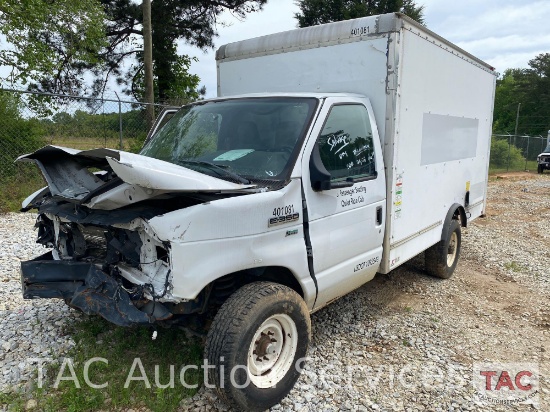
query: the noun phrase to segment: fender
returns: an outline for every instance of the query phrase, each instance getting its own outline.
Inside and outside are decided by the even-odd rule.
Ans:
[[[449,232],[450,227],[452,220],[457,219],[460,215],[461,227],[467,227],[467,220],[465,210],[463,206],[457,203],[452,205],[447,213],[443,226],[441,240],[447,239]]]

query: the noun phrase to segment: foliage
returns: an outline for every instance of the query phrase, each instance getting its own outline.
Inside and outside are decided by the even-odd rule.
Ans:
[[[518,134],[538,135],[545,136],[550,128],[550,53],[543,53],[529,61],[529,69],[508,69],[497,81],[495,100],[493,132],[498,133],[514,133],[518,104],[521,103],[518,127]]]
[[[172,81],[168,82],[158,77],[158,74],[154,74],[154,83],[155,101],[161,101],[165,104],[176,105],[183,105],[200,99],[206,92],[205,87],[199,88],[200,79],[198,75],[190,74],[189,69],[192,61],[199,61],[195,58],[192,59],[185,55],[177,56],[172,68],[173,72]],[[132,96],[143,96],[145,91],[144,80],[144,74],[142,70],[139,70],[134,77],[130,86]],[[161,99],[159,87],[165,87],[164,95]]]
[[[0,65],[11,67],[10,79],[12,83],[30,84],[30,88],[33,88],[63,93],[76,93],[82,86],[84,69],[100,64],[99,53],[106,45],[104,27],[105,14],[99,0],[20,0],[22,1],[0,1],[0,32],[11,46],[0,49]]]
[[[34,191],[44,185],[39,172],[33,165],[15,164],[15,160],[19,155],[31,152],[43,146],[44,141],[41,137],[43,133],[43,126],[35,119],[25,119],[21,117],[19,107],[20,103],[18,99],[12,95],[0,92],[0,118],[2,122],[2,130],[0,142],[0,194],[0,213],[19,209],[21,200]]]
[[[493,138],[491,142],[490,167],[497,169],[503,168],[516,169],[522,169],[525,163],[525,159],[522,154],[521,150],[508,142],[508,139],[504,140]]]
[[[7,48],[0,52],[0,64],[12,67],[11,81],[26,84],[33,90],[80,95],[85,94],[88,72],[93,75],[92,91],[94,95],[101,95],[112,77],[138,100],[142,100],[143,43],[142,38],[142,4],[131,0],[23,0],[19,2],[0,2],[0,32],[13,47]],[[182,40],[201,49],[212,48],[219,16],[222,12],[229,11],[243,20],[250,13],[260,10],[267,0],[156,0],[151,3],[152,11],[153,66],[157,99],[164,101],[171,99],[197,100],[205,90],[198,90],[199,77],[188,73],[191,58],[177,55],[177,42]]]
[[[295,14],[299,27],[306,27],[321,24],[392,12],[401,12],[412,18],[422,24],[424,24],[424,5],[418,6],[414,0],[298,0],[297,3],[300,8],[300,12]]]
[[[0,119],[2,119],[2,139],[0,146],[0,176],[3,178],[17,174],[17,167],[14,163],[15,158],[20,154],[34,151],[43,145],[43,141],[40,136],[44,133],[43,132],[40,122],[35,119],[24,119],[20,116],[19,109],[19,102],[15,96],[0,92]]]
[[[176,41],[182,40],[201,49],[213,48],[213,39],[217,36],[216,27],[219,15],[225,11],[230,11],[235,15],[244,19],[248,13],[259,11],[267,0],[222,0],[214,1],[192,0],[156,0],[151,3],[153,58],[157,98],[163,101],[176,97],[187,97],[177,94],[183,90],[187,93],[190,86],[196,88],[196,79],[190,78],[187,70],[190,62],[177,55]],[[139,81],[143,67],[142,60],[142,50],[141,31],[142,19],[141,4],[128,0],[101,0],[108,16],[107,33],[109,44],[102,56],[108,68],[107,72],[96,72],[95,92],[104,89],[108,75],[114,75],[119,83],[126,86],[126,91],[141,101],[140,88],[133,87],[134,81]],[[136,57],[135,63],[128,68],[122,63],[132,57]]]

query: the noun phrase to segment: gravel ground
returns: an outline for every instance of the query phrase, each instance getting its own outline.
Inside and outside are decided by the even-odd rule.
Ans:
[[[513,362],[538,364],[540,375],[539,411],[550,411],[550,308],[548,304],[550,293],[550,175],[520,175],[490,182],[487,217],[476,221],[463,231],[462,256],[454,276],[448,280],[433,279],[424,274],[422,255],[387,275],[381,276],[312,316],[313,339],[309,352],[310,359],[300,379],[290,395],[271,410],[311,411],[366,410],[398,411],[532,410],[530,405],[502,406],[490,405],[480,402],[472,385],[473,364],[477,362]],[[67,319],[81,316],[58,301],[24,301],[21,296],[18,274],[19,262],[44,251],[35,242],[33,214],[8,214],[0,217],[0,385],[5,392],[26,385],[34,367],[27,359],[34,357],[56,355],[63,356],[74,344],[70,336],[62,336],[62,326]],[[201,389],[195,397],[182,402],[182,410],[226,410],[211,391]]]

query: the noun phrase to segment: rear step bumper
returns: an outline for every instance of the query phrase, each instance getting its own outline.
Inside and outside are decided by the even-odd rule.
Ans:
[[[151,308],[151,314],[139,309],[133,304],[127,291],[113,278],[92,263],[60,260],[54,260],[51,251],[30,261],[21,262],[21,280],[24,299],[47,298],[58,298],[63,299],[71,306],[79,309],[88,314],[97,314],[109,321],[120,326],[129,326],[139,324],[150,324],[156,321],[170,319],[173,315],[161,303],[156,302],[143,308]]]

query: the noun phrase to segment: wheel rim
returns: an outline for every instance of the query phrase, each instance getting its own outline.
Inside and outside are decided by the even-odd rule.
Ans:
[[[272,316],[262,323],[256,332],[250,346],[248,356],[248,374],[251,382],[259,388],[268,388],[277,384],[286,374],[292,365],[296,353],[298,336],[296,326],[294,322],[288,315],[282,314],[277,314]]]
[[[450,267],[452,266],[454,262],[456,257],[457,251],[458,238],[456,232],[452,232],[448,248],[447,255],[447,266]]]

